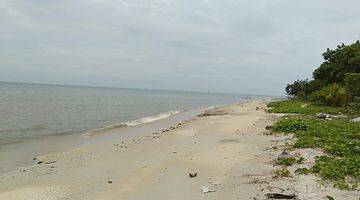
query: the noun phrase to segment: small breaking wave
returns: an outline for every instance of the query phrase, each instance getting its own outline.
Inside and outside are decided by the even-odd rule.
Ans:
[[[152,116],[146,117],[131,121],[125,122],[126,126],[134,126],[146,123],[154,122],[155,121],[166,118],[172,115],[177,114],[181,112],[180,110],[175,110],[177,111],[172,111],[159,114]]]
[[[103,132],[119,128],[126,127],[135,126],[143,124],[152,122],[166,118],[179,113],[182,111],[178,110],[174,110],[176,111],[171,111],[155,115],[142,118],[135,120],[124,122],[125,123],[115,124],[111,125],[96,129],[94,129],[86,133],[85,133],[81,135],[87,137],[89,136],[99,134]]]

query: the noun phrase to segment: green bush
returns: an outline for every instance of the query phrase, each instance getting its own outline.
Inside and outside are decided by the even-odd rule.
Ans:
[[[316,92],[315,92],[309,97],[311,100],[319,102],[324,103],[331,106],[345,106],[347,103],[349,98],[347,92],[346,88],[341,86],[338,84],[334,83],[334,84],[329,85]]]

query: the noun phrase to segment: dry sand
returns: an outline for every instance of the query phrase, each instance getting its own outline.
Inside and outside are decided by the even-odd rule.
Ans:
[[[98,143],[61,153],[46,155],[39,158],[32,165],[13,170],[1,175],[0,184],[0,199],[101,199],[142,200],[177,199],[182,200],[217,199],[221,200],[234,199],[265,199],[265,194],[271,192],[279,192],[288,194],[295,193],[299,199],[326,199],[325,195],[330,195],[337,199],[358,199],[359,192],[342,191],[329,187],[322,186],[317,178],[311,175],[307,176],[299,176],[292,173],[290,178],[274,178],[272,161],[281,153],[280,149],[273,149],[274,146],[280,147],[292,139],[281,136],[266,135],[265,126],[272,124],[278,116],[264,112],[265,104],[261,102],[250,102],[250,103],[227,106],[216,109],[210,112],[206,116],[198,117],[174,129],[158,133],[151,133],[134,140],[126,140]],[[216,191],[205,194],[201,191],[203,186]],[[188,173],[197,173],[196,177],[190,178]]]

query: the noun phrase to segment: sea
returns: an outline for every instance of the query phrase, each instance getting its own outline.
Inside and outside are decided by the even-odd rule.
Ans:
[[[85,134],[125,126],[136,126],[140,124],[153,122],[191,109],[206,108],[212,106],[242,102],[249,99],[257,99],[266,98],[263,96],[256,96],[237,94],[209,93],[198,92],[168,91],[137,89],[130,89],[99,87],[71,86],[16,83],[0,83],[0,148],[7,144],[22,142],[31,139],[55,135]]]

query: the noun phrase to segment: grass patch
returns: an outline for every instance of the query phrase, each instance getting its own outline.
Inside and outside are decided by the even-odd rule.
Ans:
[[[289,157],[285,158],[281,158],[276,160],[276,164],[278,165],[287,166],[291,166],[295,164],[302,164],[304,162],[304,158],[302,157],[298,158],[294,157]]]
[[[290,171],[286,168],[278,168],[280,169],[276,169],[274,172],[276,176],[277,177],[281,178],[282,177],[289,177],[290,175]]]
[[[269,107],[269,112],[276,113],[292,113],[305,115],[308,114],[326,113],[333,114],[345,113],[347,112],[344,108],[340,107],[333,107],[317,105],[313,103],[295,100],[283,100],[285,101],[281,101],[271,102],[266,105]]]
[[[335,120],[329,121],[300,117],[288,117],[280,120],[272,127],[272,131],[288,133],[294,133],[294,135],[297,139],[294,144],[294,147],[299,148],[322,148],[327,155],[317,158],[314,166],[310,170],[314,173],[319,174],[323,179],[333,181],[335,186],[342,189],[355,189],[360,181],[360,123],[349,122],[342,120]]]
[[[309,174],[310,172],[310,170],[306,168],[299,168],[295,170],[295,173],[298,174]]]

